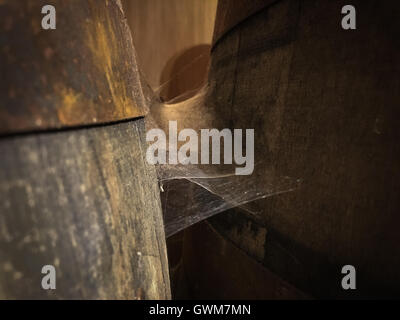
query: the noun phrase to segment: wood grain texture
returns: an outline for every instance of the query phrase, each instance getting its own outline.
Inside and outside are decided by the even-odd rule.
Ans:
[[[164,231],[158,188],[154,168],[148,165],[145,159],[144,119],[114,125],[87,129],[4,138],[0,140],[1,165],[0,178],[0,294],[4,299],[170,299],[169,280]],[[57,273],[57,290],[42,290],[41,285],[41,268],[46,264],[54,265]]]
[[[233,28],[252,15],[277,1],[278,0],[219,0],[218,3],[213,39],[213,46],[227,33]]]
[[[352,1],[357,10],[357,30],[346,31],[341,28],[341,9],[347,1],[310,1],[282,0],[248,18],[226,35],[213,49],[210,76],[211,89],[208,102],[215,105],[215,109],[228,127],[255,129],[255,161],[266,158],[280,174],[302,179],[302,186],[296,191],[255,202],[254,210],[263,212],[258,219],[237,210],[214,219],[212,223],[219,232],[284,279],[316,297],[400,297],[399,215],[400,169],[399,129],[400,71],[398,38],[400,6],[398,1]],[[355,265],[357,272],[357,291],[348,292],[341,289],[341,267],[347,264]],[[263,242],[258,239],[260,233],[265,235]]]
[[[145,112],[145,104],[131,36],[119,0],[98,1],[94,0],[73,0],[69,1],[55,0],[50,3],[56,8],[56,30],[43,30],[41,26],[43,15],[40,9],[49,2],[42,0],[28,0],[24,1],[4,0],[0,2],[0,134],[5,134],[24,131],[52,129],[71,126],[78,126],[117,121],[142,116]]]
[[[151,86],[157,92],[162,92],[164,88],[173,85],[178,86],[169,90],[173,92],[164,92],[164,98],[169,99],[171,95],[175,96],[195,88],[199,85],[198,79],[203,80],[205,76],[205,71],[209,61],[209,49],[212,39],[217,4],[217,0],[145,0],[122,0],[124,8],[138,55],[138,60],[141,70]],[[187,73],[180,79],[175,79],[179,72]]]

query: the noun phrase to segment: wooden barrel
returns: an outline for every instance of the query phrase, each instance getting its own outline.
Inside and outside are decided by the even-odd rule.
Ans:
[[[119,0],[95,1],[89,0],[51,1],[56,10],[57,25],[55,30],[45,30],[41,28],[42,8],[47,1],[0,1],[0,75],[0,157],[0,299],[170,299],[168,267],[159,191],[154,168],[146,163],[145,123],[142,117],[146,108],[146,98],[138,72],[130,33]],[[55,272],[55,288],[42,284],[49,271],[43,267],[50,265]]]
[[[344,30],[341,25],[343,6],[348,5],[346,1],[283,0],[279,1],[232,1],[219,2],[209,82],[211,90],[208,99],[229,128],[255,128],[255,162],[267,159],[275,172],[302,180],[302,185],[297,190],[255,202],[254,208],[262,213],[258,217],[236,209],[211,219],[213,229],[281,278],[310,295],[317,298],[400,297],[399,213],[400,209],[400,137],[399,122],[400,80],[398,76],[400,69],[398,37],[400,6],[398,1],[355,0],[350,3],[356,8],[356,30]],[[343,265],[354,265],[356,272],[356,290],[344,290],[340,282],[345,275],[341,273]],[[203,272],[211,273],[222,268],[228,276],[237,265],[227,257],[225,262],[206,263]]]

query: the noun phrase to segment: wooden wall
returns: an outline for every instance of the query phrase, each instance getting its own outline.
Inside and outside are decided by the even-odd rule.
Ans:
[[[217,0],[145,0],[124,0],[123,2],[128,22],[131,29],[141,71],[153,89],[161,93],[164,99],[168,100],[200,86],[206,78],[206,70],[209,60],[209,52],[213,34]]]

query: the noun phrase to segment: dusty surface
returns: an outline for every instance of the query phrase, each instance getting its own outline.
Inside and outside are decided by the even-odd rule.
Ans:
[[[284,279],[316,297],[400,297],[399,213],[400,205],[398,193],[400,189],[399,106],[400,101],[398,19],[400,7],[398,1],[352,1],[357,10],[357,30],[346,31],[341,28],[341,7],[348,3],[341,1],[308,1],[282,0],[241,22],[221,39],[213,49],[210,76],[210,93],[207,103],[216,104],[215,109],[227,127],[255,129],[255,160],[267,161],[277,173],[302,179],[302,185],[297,190],[254,203],[254,210],[262,212],[259,216],[250,216],[238,210],[216,218],[212,224],[224,235]],[[345,293],[341,287],[341,266],[352,263],[357,269],[357,291]],[[231,1],[232,6],[238,6],[237,1]]]
[[[144,120],[139,120],[121,124],[103,127],[4,139],[0,140],[1,165],[0,178],[0,191],[2,198],[0,205],[0,294],[7,298],[96,299],[164,299],[170,297],[168,267],[158,185],[153,167],[148,166],[145,157]],[[48,264],[55,266],[57,274],[57,289],[46,291],[41,288],[41,268]]]
[[[64,1],[58,0],[52,2],[56,9],[57,17],[56,30],[43,30],[41,26],[42,15],[41,8],[48,2],[33,0],[21,1],[5,0],[0,2],[0,119],[0,134],[14,132],[51,129],[72,126],[78,126],[109,122],[138,117],[145,113],[145,105],[130,33],[123,14],[119,1],[111,0],[107,1],[81,0]]]

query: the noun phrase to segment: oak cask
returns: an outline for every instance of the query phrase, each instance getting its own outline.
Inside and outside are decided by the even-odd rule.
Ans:
[[[146,145],[144,116],[147,106],[147,97],[137,68],[131,36],[119,1],[52,1],[57,13],[57,28],[53,30],[41,30],[41,7],[47,3],[43,1],[7,1],[0,1],[1,80],[0,86],[0,298],[7,299],[169,299],[170,293],[167,256],[158,185],[154,168],[148,165],[145,158]],[[56,287],[53,291],[42,288],[42,267],[52,265],[56,272]]]
[[[302,181],[301,186],[293,191],[255,202],[253,211],[262,213],[255,216],[237,209],[209,220],[216,230],[267,268],[298,288],[315,297],[400,297],[400,257],[398,253],[400,216],[400,152],[399,137],[400,67],[398,38],[400,6],[397,1],[351,1],[356,10],[356,30],[344,30],[340,24],[344,15],[340,12],[347,1],[315,1],[309,0],[255,1],[253,11],[250,2],[243,1],[221,1],[218,9],[210,74],[208,104],[213,104],[227,128],[255,128],[255,162],[264,161],[276,172]],[[357,272],[357,290],[344,291],[341,286],[343,265],[354,265]],[[247,10],[235,10],[242,5]]]

